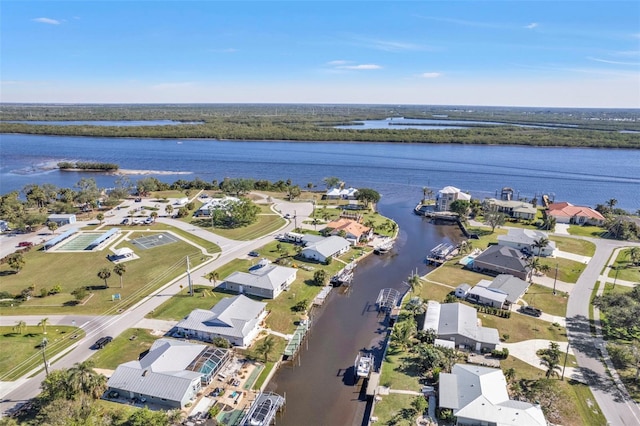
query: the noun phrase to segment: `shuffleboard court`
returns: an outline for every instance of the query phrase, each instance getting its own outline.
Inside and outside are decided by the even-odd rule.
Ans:
[[[100,233],[79,233],[75,236],[58,244],[56,251],[80,251],[91,250],[90,245],[95,239],[101,235]]]
[[[168,233],[161,233],[142,237],[132,240],[132,243],[141,249],[147,249],[171,243],[177,242],[178,238]]]

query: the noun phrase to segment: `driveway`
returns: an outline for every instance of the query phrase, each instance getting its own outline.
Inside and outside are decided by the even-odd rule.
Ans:
[[[509,354],[545,372],[545,368],[541,364],[537,352],[542,349],[548,349],[551,341],[543,339],[533,339],[520,342],[512,343],[501,342],[497,348],[499,349],[506,348],[509,350]],[[565,376],[581,382],[585,381],[576,365],[567,365],[565,372]],[[566,354],[569,344],[568,342],[556,342],[562,354],[560,358],[563,364],[565,359],[564,354]],[[568,353],[573,355],[573,351],[570,347]]]

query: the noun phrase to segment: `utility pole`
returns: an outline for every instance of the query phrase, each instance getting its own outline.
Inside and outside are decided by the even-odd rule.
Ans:
[[[192,296],[194,295],[191,277],[190,272],[190,263],[188,255],[186,258],[187,262],[187,274],[189,290],[190,295]]]
[[[565,380],[564,379],[565,370],[568,356],[569,345],[569,342],[567,342],[567,346],[565,356],[563,368],[562,373],[561,380]]]
[[[613,266],[613,268],[614,268],[616,272],[615,273],[613,287],[614,289],[616,284],[619,268],[618,266]]]
[[[553,295],[556,295],[556,284],[558,271],[559,263],[556,264],[555,273],[553,289]]]
[[[298,211],[294,210],[294,232],[295,230],[296,228],[297,230],[297,212]]]
[[[41,345],[42,349],[42,353],[45,370],[46,376],[48,376],[49,372],[48,366],[48,362],[46,358],[46,352],[45,350],[48,343],[48,341],[46,337],[44,338],[43,339]]]

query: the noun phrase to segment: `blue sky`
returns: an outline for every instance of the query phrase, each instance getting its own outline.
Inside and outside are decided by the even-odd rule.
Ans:
[[[357,1],[65,1],[3,0],[0,18],[1,102],[243,103],[345,103],[640,108],[640,1],[619,1]]]

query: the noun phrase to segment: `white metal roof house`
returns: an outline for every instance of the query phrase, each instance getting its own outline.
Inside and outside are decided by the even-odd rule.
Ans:
[[[331,236],[324,239],[306,246],[301,252],[301,256],[321,262],[326,262],[327,258],[341,255],[349,250],[351,243],[347,240],[338,236]]]
[[[463,200],[470,201],[471,197],[469,194],[463,192],[459,189],[455,187],[451,186],[447,186],[442,189],[438,191],[436,198],[436,211],[449,211],[451,203],[457,200]]]
[[[123,398],[145,398],[149,403],[163,406],[169,408],[184,408],[186,404],[195,399],[203,384],[207,384],[229,358],[231,353],[225,349],[217,348],[202,344],[195,344],[178,340],[161,338],[155,341],[147,354],[140,360],[127,362],[119,365],[108,380],[108,394],[115,391]]]
[[[59,226],[64,226],[64,225],[76,223],[76,215],[74,214],[52,214],[47,217],[47,222],[54,222]]]
[[[250,270],[249,273],[243,272],[234,272],[224,279],[224,284],[226,289],[243,294],[248,294],[265,298],[274,299],[283,291],[288,290],[289,286],[295,281],[297,274],[297,269],[273,265],[269,265]]]
[[[516,200],[500,200],[493,198],[484,199],[484,204],[493,207],[498,211],[509,215],[510,217],[528,220],[535,220],[537,213],[537,208],[532,205],[534,204]]]
[[[435,301],[429,301],[425,315],[424,330],[434,329],[439,339],[455,341],[456,347],[462,348],[466,348],[477,351],[486,350],[494,350],[499,343],[499,335],[497,329],[479,326],[478,322],[476,309],[467,305],[459,303],[449,303],[441,304]]]
[[[509,304],[513,304],[517,303],[518,299],[522,298],[529,288],[530,283],[526,281],[508,274],[502,274],[495,277],[488,287],[496,290],[500,290],[507,294],[506,302]]]
[[[466,297],[470,301],[483,305],[501,309],[505,307],[508,294],[499,289],[494,289],[490,288],[491,281],[486,280],[481,280],[477,285],[470,289]]]
[[[452,409],[458,425],[533,426],[544,426],[548,424],[540,406],[522,401],[510,400],[507,390],[507,383],[502,371],[498,369],[467,364],[454,364],[451,373],[440,373],[439,388],[439,407]]]
[[[556,248],[555,242],[548,240],[548,234],[541,231],[518,228],[509,228],[507,235],[498,235],[498,245],[503,246],[511,247],[522,251],[523,249],[533,254],[540,256],[553,256],[554,251]],[[541,239],[545,239],[549,241],[546,247],[539,249],[535,246],[535,242]]]
[[[196,309],[176,325],[176,329],[187,337],[199,339],[205,341],[212,341],[217,337],[226,338],[232,345],[244,347],[249,346],[259,332],[259,325],[268,313],[265,311],[266,303],[255,301],[243,295],[221,299],[211,310]]]

